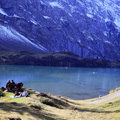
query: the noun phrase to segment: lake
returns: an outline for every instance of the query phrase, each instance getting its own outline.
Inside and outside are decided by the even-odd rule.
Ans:
[[[21,82],[23,82],[25,88],[26,87],[31,88],[37,91],[41,92],[45,92],[50,93],[54,95],[60,95],[68,97],[74,99],[87,99],[97,97],[100,95],[105,95],[112,89],[116,89],[114,88],[120,87],[120,69],[116,68],[79,68],[61,67],[57,67],[37,66],[27,66],[5,65],[1,65],[0,68],[0,81],[2,81],[2,83],[0,83],[0,87],[5,85],[9,79],[11,80],[13,79],[16,83]]]

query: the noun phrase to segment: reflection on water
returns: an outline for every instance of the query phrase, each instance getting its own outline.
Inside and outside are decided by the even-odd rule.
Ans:
[[[40,92],[46,92],[50,93],[54,95],[61,95],[69,97],[73,99],[86,99],[90,98],[97,97],[100,95],[104,95],[108,93],[111,89],[115,89],[115,88],[120,86],[120,69],[118,69],[112,68],[114,69],[106,68],[77,68],[57,67],[53,67],[33,66],[12,66],[8,65],[6,66],[0,66],[0,81],[2,81],[2,83],[0,83],[0,87],[5,85],[8,80],[15,80],[16,84],[18,82],[22,82],[24,83],[24,87],[28,87]]]

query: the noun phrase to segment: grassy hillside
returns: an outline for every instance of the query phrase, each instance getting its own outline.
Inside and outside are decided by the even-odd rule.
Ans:
[[[98,99],[102,99],[100,98],[96,98],[89,100],[71,100],[71,99],[60,96],[52,96],[51,94],[35,92],[34,90],[24,88],[24,90],[26,90],[30,93],[30,97],[12,98],[9,96],[14,94],[10,92],[4,92],[0,98],[0,120],[120,120],[120,96],[117,97],[113,99],[107,100],[106,101],[95,104],[90,103],[88,102]],[[112,93],[108,95],[108,96],[112,95]]]

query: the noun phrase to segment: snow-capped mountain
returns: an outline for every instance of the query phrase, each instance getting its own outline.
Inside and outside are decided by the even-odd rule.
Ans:
[[[44,52],[70,51],[77,54],[82,57],[89,58],[97,58],[97,57],[110,60],[120,60],[120,4],[119,0],[0,0],[0,49],[17,50],[21,50],[39,53]]]

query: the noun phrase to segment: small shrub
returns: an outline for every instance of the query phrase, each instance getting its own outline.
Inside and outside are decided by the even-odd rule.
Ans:
[[[29,106],[35,109],[40,110],[42,109],[41,106],[33,105]]]
[[[119,91],[120,89],[120,87],[119,87],[115,89],[115,91]]]
[[[0,97],[4,97],[6,95],[4,93],[0,91]]]
[[[115,92],[115,90],[110,90],[109,93],[110,94]]]
[[[20,118],[9,118],[9,120],[23,120]]]
[[[41,100],[40,100],[42,103],[53,107],[59,108],[61,107],[57,105],[52,99],[46,98],[41,98]]]
[[[116,88],[115,90],[111,90],[110,89],[109,94],[116,92],[114,91],[119,91],[120,89],[120,87]]]

